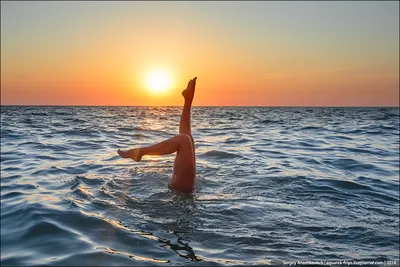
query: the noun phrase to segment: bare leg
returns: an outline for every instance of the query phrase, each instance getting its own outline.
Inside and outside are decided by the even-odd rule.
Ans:
[[[118,149],[118,154],[123,158],[130,158],[138,162],[141,160],[142,156],[141,154],[140,156],[140,148],[134,148],[136,149],[132,149],[125,151],[121,151],[123,150]]]
[[[186,136],[186,141],[184,146],[182,146],[182,150],[177,153],[174,163],[173,174],[170,180],[169,185],[170,188],[179,190],[183,192],[188,193],[192,192],[195,179],[196,171],[195,147],[193,138],[191,134],[191,107],[194,95],[197,76],[194,79],[189,81],[187,87],[182,93],[185,100],[183,109],[180,120],[179,131],[180,135]]]
[[[160,155],[171,154],[179,150],[180,144],[182,138],[181,135],[186,135],[190,137],[191,140],[192,150],[194,154],[194,142],[191,133],[191,121],[190,117],[191,107],[194,95],[197,76],[194,79],[190,80],[186,89],[181,93],[184,97],[185,101],[180,121],[179,132],[181,134],[157,144],[147,147],[131,149],[126,151],[118,150],[119,155],[124,158],[130,158],[134,160],[139,162],[144,155]]]
[[[180,191],[186,193],[192,192],[195,179],[196,172],[195,159],[195,153],[193,147],[192,139],[189,135],[183,134],[178,135],[182,137],[180,149],[177,153],[175,158],[172,177],[169,182],[169,187]]]
[[[131,149],[126,151],[118,150],[118,153],[121,157],[126,158],[130,158],[134,160],[139,162],[144,155],[162,155],[171,154],[176,152],[179,151],[182,143],[182,139],[187,138],[187,136],[185,135],[181,135],[181,134],[151,146]]]
[[[179,134],[169,139],[154,145],[146,147],[132,149],[125,151],[118,150],[119,155],[124,158],[130,158],[139,162],[144,155],[161,155],[170,154],[177,152],[174,163],[173,174],[169,184],[170,188],[176,189],[186,193],[192,193],[196,170],[195,155],[195,150],[193,138],[191,134],[191,129],[190,114],[195,88],[197,77],[192,80],[190,80],[186,89],[181,93],[184,97],[185,101],[180,121]]]
[[[190,80],[188,84],[186,89],[182,92],[182,94],[185,100],[183,109],[180,120],[179,131],[180,134],[187,134],[191,139],[193,147],[193,152],[195,151],[194,142],[191,132],[191,108],[194,95],[197,77],[193,78],[195,79]]]

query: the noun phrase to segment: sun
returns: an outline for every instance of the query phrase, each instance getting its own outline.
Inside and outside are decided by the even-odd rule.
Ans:
[[[169,90],[171,86],[171,77],[169,73],[165,70],[153,70],[148,73],[146,79],[146,84],[149,90],[153,92],[154,93],[163,93]]]

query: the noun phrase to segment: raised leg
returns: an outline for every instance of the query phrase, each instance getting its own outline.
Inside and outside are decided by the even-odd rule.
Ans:
[[[194,95],[197,77],[195,77],[195,78],[189,81],[187,87],[182,93],[182,94],[184,98],[184,104],[183,109],[180,120],[179,131],[180,134],[187,134],[191,139],[193,147],[193,153],[195,149],[194,145],[194,141],[191,132],[191,108]]]

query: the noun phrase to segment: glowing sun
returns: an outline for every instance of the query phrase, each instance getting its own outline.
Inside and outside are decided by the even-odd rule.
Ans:
[[[162,93],[170,89],[171,85],[171,77],[167,71],[163,70],[153,70],[147,74],[146,80],[146,84],[147,86],[152,92],[157,93]]]

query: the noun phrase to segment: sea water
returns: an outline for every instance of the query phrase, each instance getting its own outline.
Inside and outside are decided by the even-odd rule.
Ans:
[[[117,150],[149,145],[177,135],[181,107],[77,107],[1,106],[1,265],[143,265],[160,266],[183,265],[254,265],[272,264],[287,261],[399,260],[399,108],[295,108],[251,107],[192,107],[192,131],[195,142],[197,161],[197,182],[195,192],[189,196],[168,190],[168,181],[172,173],[174,155],[160,156],[146,156],[140,163],[118,157]]]

